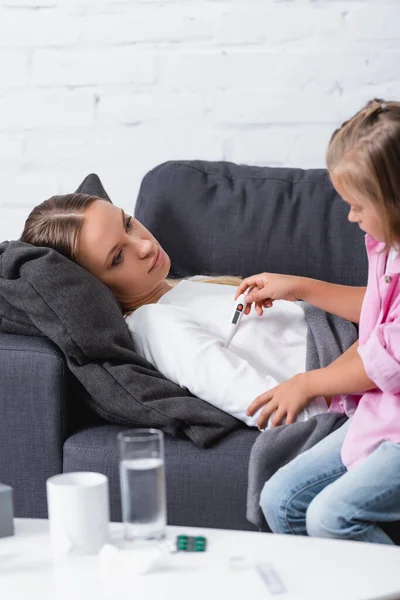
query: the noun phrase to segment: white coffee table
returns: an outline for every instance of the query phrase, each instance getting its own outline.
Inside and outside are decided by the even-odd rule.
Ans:
[[[300,537],[211,529],[168,527],[168,536],[171,540],[181,533],[207,536],[209,549],[204,553],[182,553],[165,555],[157,568],[145,574],[138,575],[126,568],[126,552],[123,569],[100,561],[99,556],[72,556],[55,562],[51,557],[48,520],[15,519],[15,536],[0,540],[0,597],[5,600],[117,600],[122,599],[153,600],[187,600],[240,599],[257,600],[271,597],[284,600],[306,599],[325,600],[366,600],[372,598],[400,598],[400,548],[365,543],[332,541]],[[231,570],[228,558],[233,556],[245,556],[248,561],[272,563],[287,588],[287,593],[272,596],[258,574],[251,568]],[[110,541],[117,546],[122,542],[122,527],[120,523],[111,523],[110,528]]]

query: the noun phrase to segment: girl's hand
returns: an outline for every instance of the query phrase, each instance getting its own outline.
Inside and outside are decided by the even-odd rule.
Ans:
[[[271,422],[271,427],[275,427],[281,424],[281,422],[286,416],[285,424],[290,424],[294,422],[297,416],[311,401],[315,397],[310,395],[306,382],[305,374],[300,374],[260,395],[251,403],[246,412],[247,415],[252,416],[265,404],[264,408],[261,411],[257,422],[258,428],[262,430],[266,428],[270,416],[275,412],[274,416]]]
[[[261,316],[263,313],[263,308],[267,308],[272,307],[274,300],[282,299],[289,301],[295,301],[299,299],[297,290],[300,278],[296,276],[267,273],[262,273],[246,278],[239,286],[235,296],[235,300],[250,287],[252,288],[246,297],[246,306],[243,314],[250,314],[252,303],[254,302],[257,314]]]

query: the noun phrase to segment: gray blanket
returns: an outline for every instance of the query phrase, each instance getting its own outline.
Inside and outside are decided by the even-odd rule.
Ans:
[[[347,419],[344,415],[337,413],[325,413],[317,416],[307,421],[282,426],[260,433],[252,448],[249,463],[247,499],[247,519],[262,530],[269,530],[259,505],[260,493],[265,482],[281,467],[287,463],[300,453],[310,448],[330,433],[342,425]],[[308,326],[306,369],[310,370],[326,366],[339,356],[357,340],[357,331],[356,326],[345,320],[320,310],[304,302],[299,302],[305,313]]]

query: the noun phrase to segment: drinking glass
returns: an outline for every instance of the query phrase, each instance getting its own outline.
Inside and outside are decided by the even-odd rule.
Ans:
[[[129,540],[142,540],[161,539],[165,537],[166,529],[166,499],[164,461],[164,445],[163,432],[157,429],[134,429],[121,432],[117,435],[119,445],[121,502],[125,539]]]

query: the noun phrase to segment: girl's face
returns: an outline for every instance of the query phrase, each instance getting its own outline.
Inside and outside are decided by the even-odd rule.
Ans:
[[[132,309],[152,301],[157,301],[161,291],[165,286],[165,278],[168,274],[170,267],[170,259],[149,231],[131,216],[125,214],[123,210],[104,200],[95,200],[85,211],[85,217],[79,238],[78,257],[79,264],[101,280],[113,293],[125,309]]]
[[[348,204],[350,208],[348,216],[348,220],[353,223],[357,223],[361,229],[370,235],[379,242],[384,242],[384,234],[381,219],[374,206],[370,201],[359,194],[343,187],[333,173],[330,174],[332,183],[335,189],[344,201]]]

